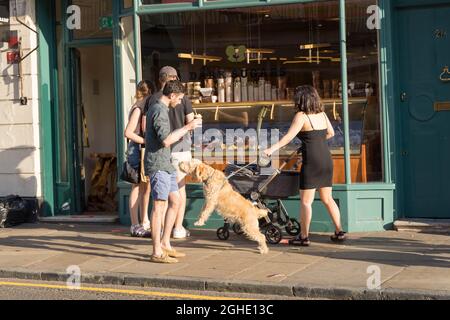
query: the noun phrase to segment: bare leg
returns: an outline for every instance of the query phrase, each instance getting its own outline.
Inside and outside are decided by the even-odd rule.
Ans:
[[[139,207],[139,202],[140,194],[139,185],[135,184],[133,184],[131,188],[131,190],[129,198],[129,209],[131,221],[132,225],[138,225],[139,223],[138,215]]]
[[[312,204],[314,200],[315,193],[316,189],[311,189],[307,190],[302,190],[300,191],[301,203],[301,212],[300,217],[301,223],[300,221],[301,227],[301,237],[304,238],[309,237],[309,230],[312,217]]]
[[[182,178],[177,181],[178,182],[180,198],[180,204],[176,217],[174,228],[178,230],[184,229],[183,228],[183,223],[185,214],[186,202],[186,197],[187,199],[185,185],[186,185],[184,176],[180,176],[178,172],[178,178]]]
[[[161,222],[164,211],[166,207],[166,201],[153,200],[153,204],[151,220],[152,235],[153,249],[153,255],[160,257],[163,253],[161,243]]]
[[[164,231],[162,239],[162,247],[169,250],[173,250],[172,249],[170,242],[171,235],[176,217],[176,215],[179,209],[180,203],[180,196],[178,191],[170,193],[169,197],[169,201],[168,208],[166,214],[164,226]]]
[[[327,209],[330,216],[335,226],[337,232],[343,231],[342,228],[341,223],[340,212],[339,208],[334,200],[332,196],[332,189],[331,187],[329,188],[323,188],[319,189],[320,196],[322,201]]]
[[[147,229],[150,227],[150,221],[148,215],[148,209],[149,207],[151,190],[150,183],[141,183],[140,186],[141,201],[140,208],[140,220],[142,225]]]

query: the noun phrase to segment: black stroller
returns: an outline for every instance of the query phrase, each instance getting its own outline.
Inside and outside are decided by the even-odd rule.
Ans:
[[[299,193],[299,173],[296,171],[282,171],[285,166],[300,152],[296,151],[276,170],[270,175],[261,175],[261,166],[252,164],[244,167],[240,167],[232,164],[225,169],[225,173],[229,176],[229,181],[235,190],[254,203],[254,205],[261,209],[268,210],[268,218],[260,219],[259,224],[261,230],[270,244],[278,244],[283,238],[282,227],[290,236],[297,236],[300,232],[300,223],[294,218],[290,218],[286,209],[281,200]],[[217,237],[221,240],[227,240],[230,235],[230,223],[225,220],[224,226],[217,230]],[[231,227],[236,234],[243,234],[239,224],[236,223]]]

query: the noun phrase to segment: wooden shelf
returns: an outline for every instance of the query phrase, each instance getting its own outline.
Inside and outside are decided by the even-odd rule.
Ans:
[[[294,106],[293,101],[289,100],[279,100],[277,101],[268,101],[246,102],[227,102],[207,103],[193,104],[193,108],[196,109],[221,108],[234,108],[238,107],[243,108],[247,107],[270,106],[280,105],[281,106],[290,106],[288,107]],[[342,104],[342,99],[322,99],[322,103],[326,105],[337,103],[335,104]],[[366,103],[368,98],[349,98],[349,104],[354,103]]]

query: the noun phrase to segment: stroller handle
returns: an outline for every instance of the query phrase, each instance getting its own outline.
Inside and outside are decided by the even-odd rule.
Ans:
[[[300,149],[298,149],[290,155],[287,160],[285,160],[282,164],[269,178],[258,190],[258,193],[262,193],[263,190],[274,180],[276,176],[280,174],[281,172],[292,159],[298,155],[299,155],[300,151]]]

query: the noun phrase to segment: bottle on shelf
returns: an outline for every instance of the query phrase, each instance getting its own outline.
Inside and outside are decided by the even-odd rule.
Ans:
[[[234,102],[241,102],[241,81],[240,77],[236,77],[234,80]]]
[[[247,72],[245,68],[243,68],[241,74],[241,100],[244,102],[248,101],[248,81]]]
[[[233,81],[231,72],[226,72],[225,75],[225,98],[226,102],[232,102],[233,98]]]
[[[217,79],[217,86],[218,96],[218,100],[220,103],[224,103],[225,101],[225,83],[224,78],[221,77]]]

